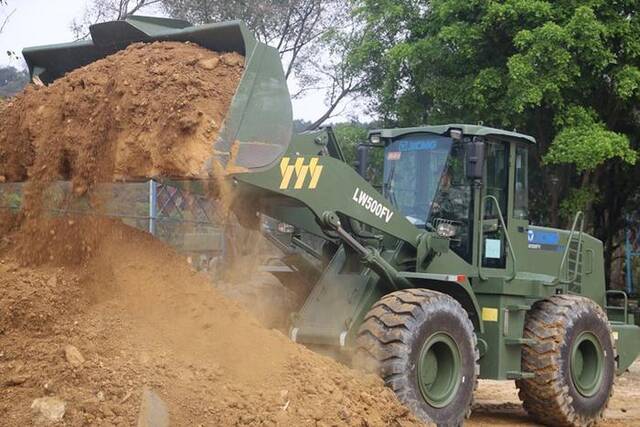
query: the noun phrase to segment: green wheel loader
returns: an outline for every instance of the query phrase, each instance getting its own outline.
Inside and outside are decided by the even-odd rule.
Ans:
[[[134,16],[126,21],[98,24],[91,28],[92,39],[82,42],[25,49],[24,54],[32,75],[47,84],[69,71],[117,51],[134,42],[188,41],[216,51],[235,51],[245,56],[245,71],[214,148],[211,161],[227,164],[234,144],[238,144],[234,162],[243,171],[228,177],[235,191],[235,211],[244,223],[255,228],[259,213],[273,217],[322,242],[319,250],[295,235],[291,243],[298,249],[287,256],[288,268],[277,274],[286,284],[311,282],[311,289],[302,307],[291,316],[290,339],[379,374],[398,396],[418,417],[442,425],[459,425],[470,412],[477,381],[481,378],[516,381],[525,408],[534,419],[548,425],[589,426],[601,418],[611,395],[615,374],[622,374],[640,353],[640,330],[629,313],[625,294],[606,290],[602,243],[583,232],[584,216],[578,212],[569,231],[530,225],[528,217],[527,151],[536,143],[530,136],[486,127],[458,124],[372,131],[359,166],[364,171],[367,149],[384,150],[384,178],[380,192],[345,162],[341,149],[330,128],[293,136],[290,98],[277,51],[255,40],[243,24],[235,22],[194,26],[182,21]],[[178,176],[163,178],[191,189],[206,188],[207,182],[181,181]]]

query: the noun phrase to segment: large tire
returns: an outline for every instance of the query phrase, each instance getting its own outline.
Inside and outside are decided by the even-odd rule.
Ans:
[[[590,299],[573,295],[557,295],[536,303],[526,316],[524,337],[534,340],[535,344],[524,345],[522,355],[522,370],[536,374],[534,378],[516,381],[520,397],[527,412],[536,420],[549,426],[588,426],[596,424],[602,417],[611,396],[615,372],[615,351],[610,327],[604,310]]]
[[[457,301],[443,293],[422,289],[411,289],[391,293],[385,296],[373,306],[366,316],[358,334],[355,361],[356,366],[380,375],[401,401],[411,409],[415,415],[427,422],[434,422],[442,426],[459,426],[470,413],[479,371],[477,341],[473,326],[467,313]]]

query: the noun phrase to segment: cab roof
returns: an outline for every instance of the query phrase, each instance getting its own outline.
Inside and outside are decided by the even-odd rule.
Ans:
[[[403,128],[379,129],[373,130],[369,132],[369,136],[373,134],[380,134],[381,138],[390,139],[394,139],[408,134],[419,133],[431,133],[441,135],[446,135],[453,129],[457,129],[462,131],[463,135],[472,136],[492,136],[502,140],[534,144],[536,143],[535,139],[531,136],[514,132],[488,127],[478,125],[458,124],[448,124],[444,125],[438,125]]]

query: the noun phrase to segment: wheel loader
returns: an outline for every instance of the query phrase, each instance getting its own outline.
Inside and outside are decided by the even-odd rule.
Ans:
[[[367,150],[381,150],[384,154],[383,188],[377,189],[346,162],[340,145],[330,128],[293,135],[291,102],[277,50],[257,41],[242,23],[236,21],[194,26],[185,21],[134,16],[127,20],[93,25],[90,40],[24,49],[31,76],[47,84],[70,71],[125,48],[132,43],[170,40],[196,43],[213,51],[235,51],[245,56],[245,70],[219,136],[212,143],[211,164],[233,165],[236,172],[227,176],[234,193],[233,209],[245,225],[255,227],[263,213],[321,241],[319,250],[295,235],[290,244],[296,247],[279,276],[288,283],[311,281],[311,289],[301,309],[291,315],[290,339],[321,352],[330,353],[355,366],[377,374],[419,418],[441,425],[460,425],[469,414],[478,379],[515,380],[525,409],[535,420],[548,425],[580,426],[593,424],[601,418],[611,395],[615,376],[624,373],[640,352],[640,327],[635,325],[624,293],[606,290],[602,242],[584,232],[584,216],[578,212],[569,231],[532,225],[528,216],[528,151],[536,144],[532,136],[468,123],[373,130],[360,151],[360,170],[365,171]],[[204,193],[208,183],[167,176],[159,179]]]

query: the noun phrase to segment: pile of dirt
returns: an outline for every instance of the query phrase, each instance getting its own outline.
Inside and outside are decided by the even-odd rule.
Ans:
[[[31,87],[2,108],[0,128],[0,181],[28,180],[21,213],[16,217],[2,215],[0,229],[5,233],[0,241],[0,417],[2,424],[20,426],[60,420],[69,425],[136,425],[142,403],[151,392],[163,401],[173,425],[352,425],[357,426],[420,425],[378,378],[358,373],[292,342],[280,332],[265,328],[239,305],[218,294],[206,274],[195,272],[182,256],[149,235],[106,218],[53,215],[42,207],[54,180],[71,180],[74,192],[58,206],[64,211],[75,203],[86,202],[98,215],[105,202],[95,183],[126,178],[161,176],[202,177],[204,163],[212,156],[212,146],[242,72],[242,57],[236,54],[217,54],[186,43],[135,44],[126,50],[71,73],[47,87]],[[227,192],[217,189],[224,207],[230,204]],[[213,172],[213,183],[221,186],[219,170]]]
[[[72,179],[77,194],[82,194],[96,181],[141,177],[206,177],[205,163],[211,158],[215,141],[243,72],[244,58],[236,53],[219,54],[190,43],[159,42],[150,44],[135,43],[124,50],[74,71],[46,87],[30,86],[21,94],[0,106],[3,120],[0,130],[0,181],[23,181],[28,178],[45,179]]]
[[[150,236],[117,223],[102,223],[104,230],[92,256],[80,265],[60,267],[53,263],[38,267],[20,267],[9,244],[0,257],[0,415],[6,425],[28,425],[36,420],[31,404],[36,399],[49,396],[65,404],[64,420],[71,425],[102,423],[120,425],[135,425],[143,388],[150,388],[166,402],[171,420],[176,425],[350,425],[358,426],[420,425],[377,377],[363,375],[291,342],[278,331],[265,329],[241,307],[218,294],[206,276],[193,270],[183,257]]]

